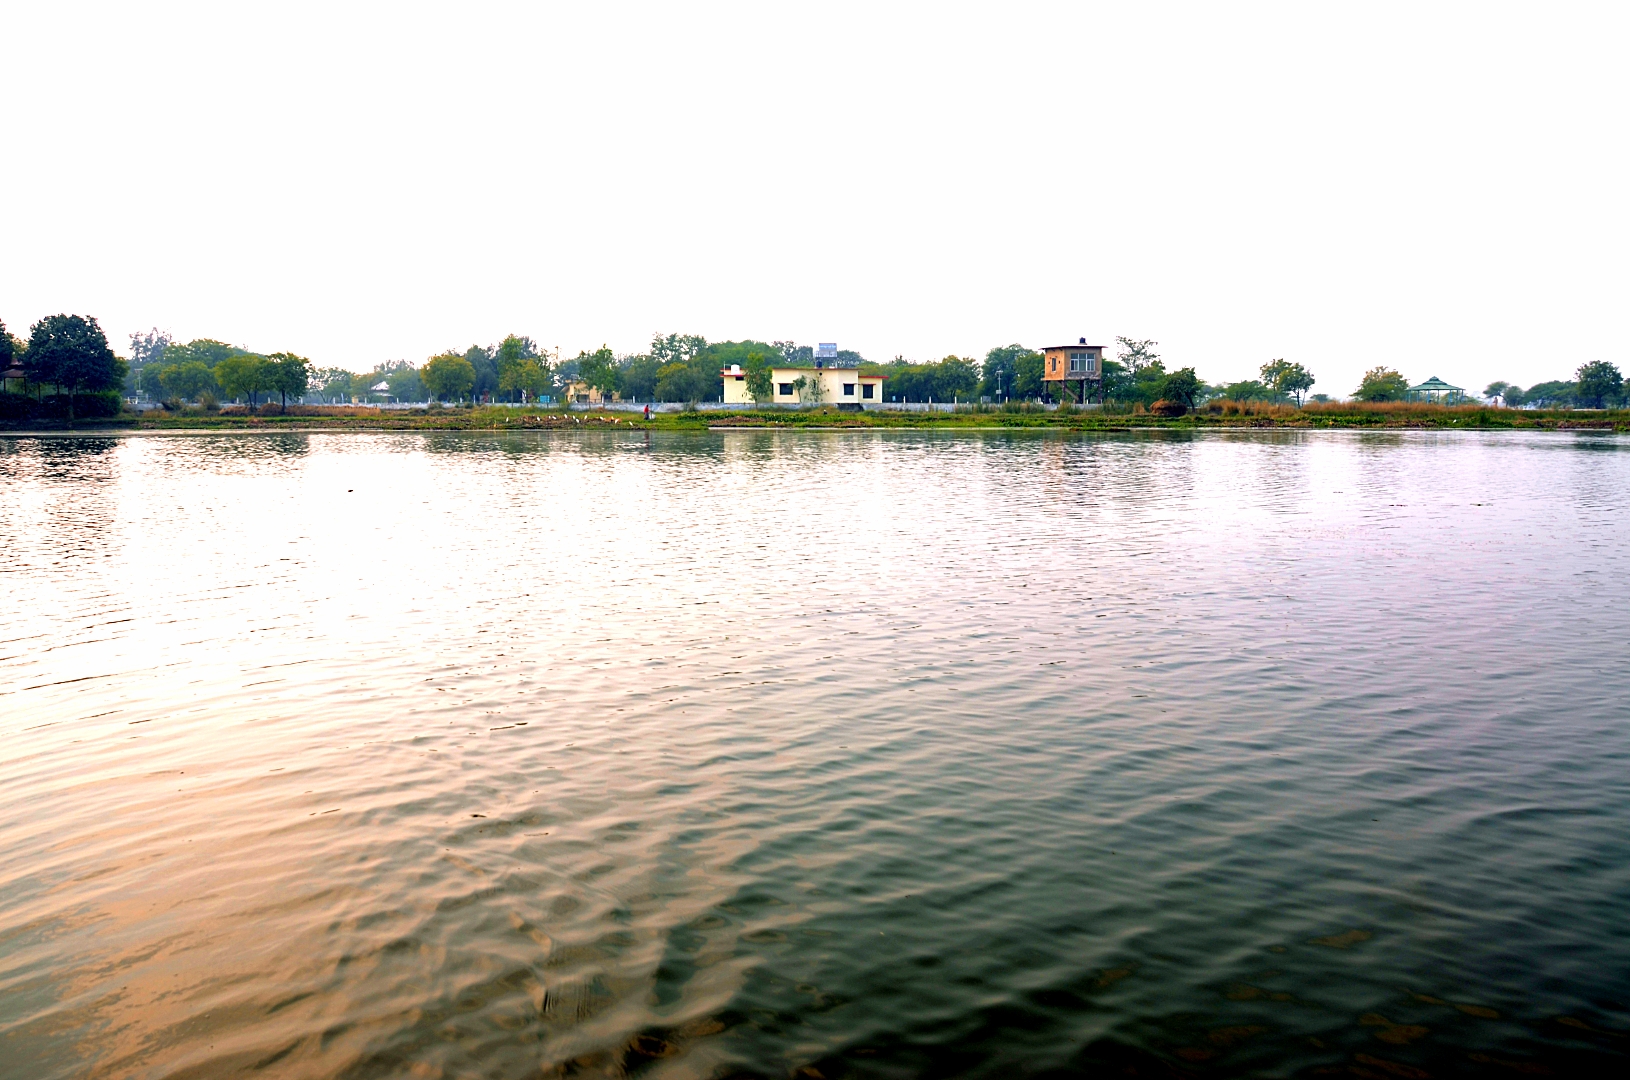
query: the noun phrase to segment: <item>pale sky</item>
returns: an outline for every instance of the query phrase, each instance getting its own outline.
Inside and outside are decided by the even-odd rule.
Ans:
[[[1630,369],[1625,339],[1630,6],[1623,3],[1357,3],[625,4],[88,3],[0,0],[0,317],[16,333],[55,311],[97,315],[121,353],[131,331],[154,326],[356,369],[523,333],[570,356],[582,347],[640,351],[655,331],[837,343],[876,360],[976,355],[997,344],[1154,338],[1164,359],[1214,382],[1245,378],[1276,356],[1305,363],[1323,392],[1344,396],[1378,362],[1478,389],[1497,377],[1529,385],[1603,358]]]

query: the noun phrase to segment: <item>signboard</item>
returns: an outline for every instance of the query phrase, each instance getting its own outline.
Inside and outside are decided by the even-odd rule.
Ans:
[[[836,359],[837,355],[837,347],[836,343],[819,343],[816,348],[815,357],[822,359]]]

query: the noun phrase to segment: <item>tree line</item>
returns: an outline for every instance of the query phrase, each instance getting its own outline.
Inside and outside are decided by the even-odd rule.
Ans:
[[[761,402],[772,399],[771,369],[814,366],[813,348],[790,341],[708,341],[701,334],[657,334],[642,353],[617,355],[606,346],[561,361],[528,336],[510,334],[495,344],[437,353],[419,365],[403,360],[384,362],[361,374],[337,367],[319,368],[294,352],[259,352],[207,338],[180,343],[158,329],[130,335],[129,360],[115,356],[95,318],[61,314],[39,320],[23,341],[0,327],[0,370],[21,368],[25,382],[41,398],[48,388],[72,412],[83,397],[99,395],[97,409],[117,411],[117,391],[178,405],[193,402],[210,408],[230,399],[254,405],[275,394],[283,405],[311,397],[331,403],[384,398],[412,402],[538,401],[591,389],[608,398],[657,402],[704,402],[722,399],[721,370],[739,364],[746,373],[749,392]],[[1305,366],[1282,358],[1266,361],[1254,379],[1220,384],[1205,383],[1191,366],[1169,369],[1152,340],[1117,337],[1117,357],[1103,360],[1097,382],[1045,382],[1042,352],[1015,344],[990,349],[982,360],[952,354],[932,362],[871,362],[854,351],[840,351],[830,365],[884,377],[884,402],[952,402],[1030,400],[1078,401],[1083,394],[1101,402],[1152,407],[1165,403],[1191,408],[1215,399],[1303,404],[1316,380]],[[1595,360],[1579,366],[1572,381],[1551,381],[1524,389],[1501,380],[1488,384],[1482,396],[1507,406],[1602,408],[1626,403],[1630,389],[1613,363]],[[1400,401],[1408,397],[1410,381],[1394,368],[1379,366],[1367,371],[1352,396],[1364,402]]]

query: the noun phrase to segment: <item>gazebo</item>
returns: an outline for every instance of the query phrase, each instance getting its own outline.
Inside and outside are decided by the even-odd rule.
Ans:
[[[1448,404],[1457,403],[1465,398],[1464,389],[1447,383],[1434,375],[1421,384],[1407,388],[1407,399],[1415,401],[1430,401]]]

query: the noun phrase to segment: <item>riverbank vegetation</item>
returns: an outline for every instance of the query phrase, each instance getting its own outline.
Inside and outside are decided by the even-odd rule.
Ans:
[[[655,412],[647,419],[641,411],[535,406],[433,406],[422,409],[386,409],[375,406],[229,406],[206,411],[202,407],[78,419],[76,430],[179,431],[345,431],[349,430],[474,431],[576,430],[667,431],[877,429],[929,430],[1016,429],[1103,432],[1263,429],[1597,430],[1630,432],[1630,410],[1517,409],[1473,404],[1451,406],[1419,402],[1308,402],[1299,407],[1292,403],[1215,400],[1181,416],[1163,415],[1140,406],[1048,407],[1032,403],[974,404],[947,407],[944,411],[845,411],[829,405],[800,408],[701,409]],[[62,427],[62,423],[13,424],[5,428]]]
[[[130,336],[129,358],[115,356],[94,318],[57,314],[34,323],[26,342],[0,330],[0,423],[47,426],[78,421],[137,423],[141,426],[223,426],[292,422],[392,427],[546,425],[563,402],[680,404],[692,409],[722,399],[721,370],[740,364],[755,399],[768,399],[771,368],[815,364],[813,348],[787,340],[710,342],[700,335],[658,334],[643,353],[618,355],[605,346],[564,359],[528,336],[512,334],[491,345],[445,350],[417,365],[404,359],[381,363],[364,372],[315,365],[291,351],[260,352],[208,338],[179,342],[159,329]],[[1314,392],[1315,374],[1299,362],[1281,358],[1265,361],[1254,379],[1210,384],[1191,366],[1168,365],[1153,341],[1121,336],[1092,381],[1045,381],[1043,353],[1017,343],[989,349],[983,358],[951,355],[923,363],[900,356],[881,364],[847,350],[827,363],[884,379],[879,406],[954,406],[952,413],[875,411],[819,420],[850,426],[1086,426],[1158,424],[1312,426],[1535,426],[1583,422],[1615,424],[1630,394],[1618,368],[1606,361],[1584,362],[1571,379],[1521,388],[1501,380],[1486,386],[1481,403],[1434,379],[1415,387],[1399,370],[1382,365],[1367,371],[1347,402]],[[808,424],[812,413],[777,411],[726,413],[741,426]],[[432,408],[398,414],[365,407],[423,402]],[[661,415],[656,426],[686,426],[703,420]]]

